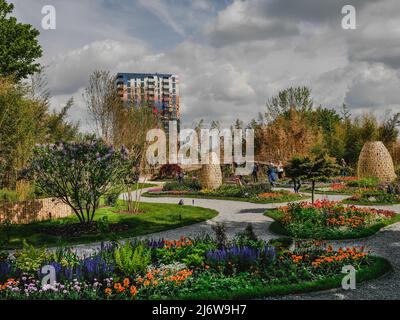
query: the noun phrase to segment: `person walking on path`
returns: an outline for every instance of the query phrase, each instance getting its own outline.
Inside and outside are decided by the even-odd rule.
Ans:
[[[279,161],[278,167],[277,168],[279,181],[280,180],[283,178],[284,170],[283,166],[282,161]]]
[[[299,194],[299,192],[301,188],[302,184],[300,179],[298,178],[294,179],[293,180],[293,188],[295,193],[298,194]]]
[[[347,164],[346,162],[342,157],[341,162],[341,168],[340,173],[342,177],[346,177],[347,175]]]
[[[253,182],[256,183],[258,182],[258,174],[259,168],[257,163],[254,163],[252,174]]]
[[[276,171],[274,163],[271,160],[270,164],[267,169],[267,174],[269,182],[273,188],[275,186],[275,182],[277,179],[276,175]]]

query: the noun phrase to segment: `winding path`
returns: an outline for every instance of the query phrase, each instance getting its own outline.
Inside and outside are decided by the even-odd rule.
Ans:
[[[341,289],[281,297],[278,299],[400,299],[400,222],[383,229],[373,236],[364,239],[334,242],[338,246],[344,246],[363,245],[368,247],[374,255],[384,257],[390,261],[394,268],[394,272],[381,278],[357,285],[357,289],[346,291]],[[212,226],[219,222],[224,223],[229,237],[244,229],[248,223],[252,223],[255,233],[262,239],[267,240],[278,237],[267,229],[273,220],[263,215],[266,209],[279,207],[286,203],[272,204],[256,204],[245,202],[220,200],[184,198],[185,204],[218,210],[219,214],[213,219],[192,225],[179,228],[146,235],[138,238],[166,239],[173,240],[182,235],[192,237],[206,233],[212,233]],[[100,242],[91,244],[79,245],[72,247],[81,255],[86,255],[100,248]],[[143,198],[142,202],[161,203],[178,203],[180,199],[163,197],[157,198]],[[316,195],[316,199],[341,200],[348,196],[334,195]],[[400,204],[391,206],[373,206],[375,208],[392,210],[400,214]]]

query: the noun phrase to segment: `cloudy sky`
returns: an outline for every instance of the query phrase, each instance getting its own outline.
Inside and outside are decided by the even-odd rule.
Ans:
[[[400,0],[204,0],[13,0],[16,16],[24,22],[31,23],[41,31],[40,41],[44,49],[44,56],[41,62],[45,65],[53,98],[53,107],[60,108],[70,96],[75,98],[75,106],[71,113],[71,119],[80,120],[83,128],[90,128],[82,99],[82,92],[92,71],[102,69],[118,72],[162,72],[179,74],[181,81],[183,122],[189,124],[204,117],[205,121],[218,120],[223,123],[230,123],[237,118],[247,121],[264,111],[266,100],[286,87],[304,85],[312,89],[316,104],[339,109],[345,102],[355,115],[368,111],[383,117],[391,112],[400,112]],[[356,7],[357,30],[344,30],[341,24],[342,16],[341,9],[346,3]],[[49,4],[57,9],[57,30],[41,29],[42,7]]]

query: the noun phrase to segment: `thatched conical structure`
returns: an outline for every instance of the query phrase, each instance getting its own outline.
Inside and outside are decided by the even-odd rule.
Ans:
[[[389,182],[393,181],[396,177],[393,161],[391,156],[389,152],[383,143],[379,141],[374,141],[365,143],[360,154],[358,164],[358,177],[362,178],[367,177],[374,177],[378,178],[380,182]]]
[[[219,162],[217,165],[216,157],[215,153],[210,153],[210,159],[209,164],[202,165],[199,176],[199,180],[201,188],[204,189],[214,190],[218,188],[222,185],[222,173],[221,168]]]

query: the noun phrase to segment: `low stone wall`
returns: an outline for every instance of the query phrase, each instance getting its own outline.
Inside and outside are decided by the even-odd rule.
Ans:
[[[57,199],[46,198],[46,199],[29,200],[25,201],[10,203],[12,202],[0,202],[0,223],[6,219],[10,219],[13,223],[20,224],[27,224],[33,222],[66,217],[72,214],[71,208]]]

